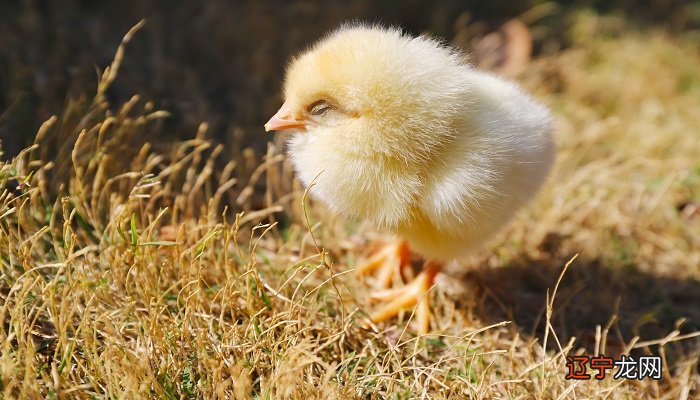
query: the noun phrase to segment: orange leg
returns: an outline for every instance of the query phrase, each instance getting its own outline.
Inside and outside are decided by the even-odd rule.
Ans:
[[[357,272],[361,274],[375,273],[376,279],[375,287],[383,289],[391,287],[397,273],[404,277],[404,271],[410,268],[410,254],[408,246],[405,241],[400,241],[386,245],[362,265],[357,268]]]
[[[415,279],[405,286],[398,288],[375,292],[372,296],[372,298],[386,303],[378,310],[372,313],[370,317],[374,323],[382,322],[397,315],[401,310],[412,307],[416,307],[415,312],[416,321],[418,325],[418,333],[426,333],[429,331],[430,323],[429,291],[433,284],[435,277],[441,268],[441,264],[434,262],[427,262],[424,269]]]

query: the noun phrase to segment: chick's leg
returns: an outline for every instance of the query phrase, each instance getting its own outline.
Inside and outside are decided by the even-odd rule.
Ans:
[[[418,333],[425,333],[429,332],[430,320],[429,291],[433,284],[435,277],[441,268],[441,264],[434,262],[427,262],[423,270],[415,279],[405,286],[398,288],[373,293],[372,298],[380,301],[387,302],[384,306],[370,315],[371,320],[376,323],[384,321],[397,315],[401,310],[415,306],[415,315],[418,326]]]
[[[362,265],[357,268],[357,273],[364,274],[374,273],[376,278],[375,284],[376,288],[384,289],[392,286],[395,276],[399,273],[403,277],[410,264],[410,252],[406,241],[397,241],[397,242],[386,245]]]

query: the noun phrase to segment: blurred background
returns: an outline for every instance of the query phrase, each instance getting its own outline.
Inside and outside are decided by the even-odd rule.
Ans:
[[[284,68],[289,57],[314,41],[325,32],[348,20],[371,21],[400,26],[413,34],[424,32],[441,37],[470,53],[474,63],[515,78],[528,57],[554,53],[570,45],[572,15],[585,9],[610,16],[611,25],[600,28],[614,33],[616,18],[643,28],[650,27],[676,32],[700,27],[700,2],[665,0],[560,1],[556,2],[491,0],[487,2],[472,0],[407,1],[389,0],[327,1],[323,3],[303,0],[239,1],[140,1],[18,0],[0,2],[0,138],[6,159],[30,143],[42,122],[52,115],[59,114],[70,98],[91,97],[94,93],[99,72],[110,62],[123,35],[143,17],[148,22],[127,47],[126,57],[116,83],[108,93],[112,104],[118,104],[137,93],[173,114],[150,139],[165,142],[193,136],[199,123],[206,120],[210,125],[209,135],[235,152],[249,146],[261,153],[267,140],[262,126],[281,103],[280,90]],[[517,17],[516,24],[507,24]]]

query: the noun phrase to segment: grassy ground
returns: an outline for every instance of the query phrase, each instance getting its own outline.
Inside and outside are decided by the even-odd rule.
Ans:
[[[410,311],[375,333],[362,327],[369,309],[368,285],[351,272],[377,234],[369,227],[340,220],[313,202],[293,180],[277,139],[262,162],[247,152],[230,157],[207,138],[205,123],[192,139],[159,154],[148,143],[148,134],[168,115],[136,97],[124,104],[107,104],[104,93],[114,82],[124,47],[103,75],[95,95],[70,101],[63,114],[44,123],[34,145],[0,168],[0,349],[0,390],[5,398],[258,398],[262,399],[329,398],[693,398],[699,396],[700,314],[700,55],[696,32],[671,37],[661,32],[632,32],[616,21],[580,14],[570,33],[571,48],[533,61],[519,80],[556,112],[559,153],[556,168],[545,191],[490,247],[442,275],[431,295],[436,319],[431,335],[416,337],[410,325]],[[565,355],[598,353],[614,356],[621,354],[658,354],[664,358],[663,380],[566,381]]]

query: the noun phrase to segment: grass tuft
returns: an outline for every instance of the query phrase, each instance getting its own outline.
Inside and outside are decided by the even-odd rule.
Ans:
[[[365,284],[351,275],[372,233],[368,227],[346,224],[306,198],[275,142],[260,163],[249,152],[231,156],[206,138],[207,124],[203,124],[191,139],[161,150],[147,140],[168,114],[136,95],[123,104],[110,104],[104,94],[114,82],[128,42],[142,22],[126,35],[111,65],[101,73],[95,96],[70,100],[62,114],[48,119],[38,131],[34,145],[0,166],[0,388],[4,398],[231,398],[239,399],[412,398],[692,398],[698,396],[700,340],[700,171],[697,129],[700,124],[700,53],[692,40],[656,32],[628,32],[600,37],[572,35],[573,48],[534,61],[520,80],[556,111],[559,158],[548,188],[493,245],[438,280],[441,288],[430,293],[437,318],[431,335],[414,336],[406,313],[377,333],[362,328],[370,305]],[[661,354],[665,362],[662,381],[566,381],[565,355]],[[576,32],[593,25],[596,17],[583,13]]]

